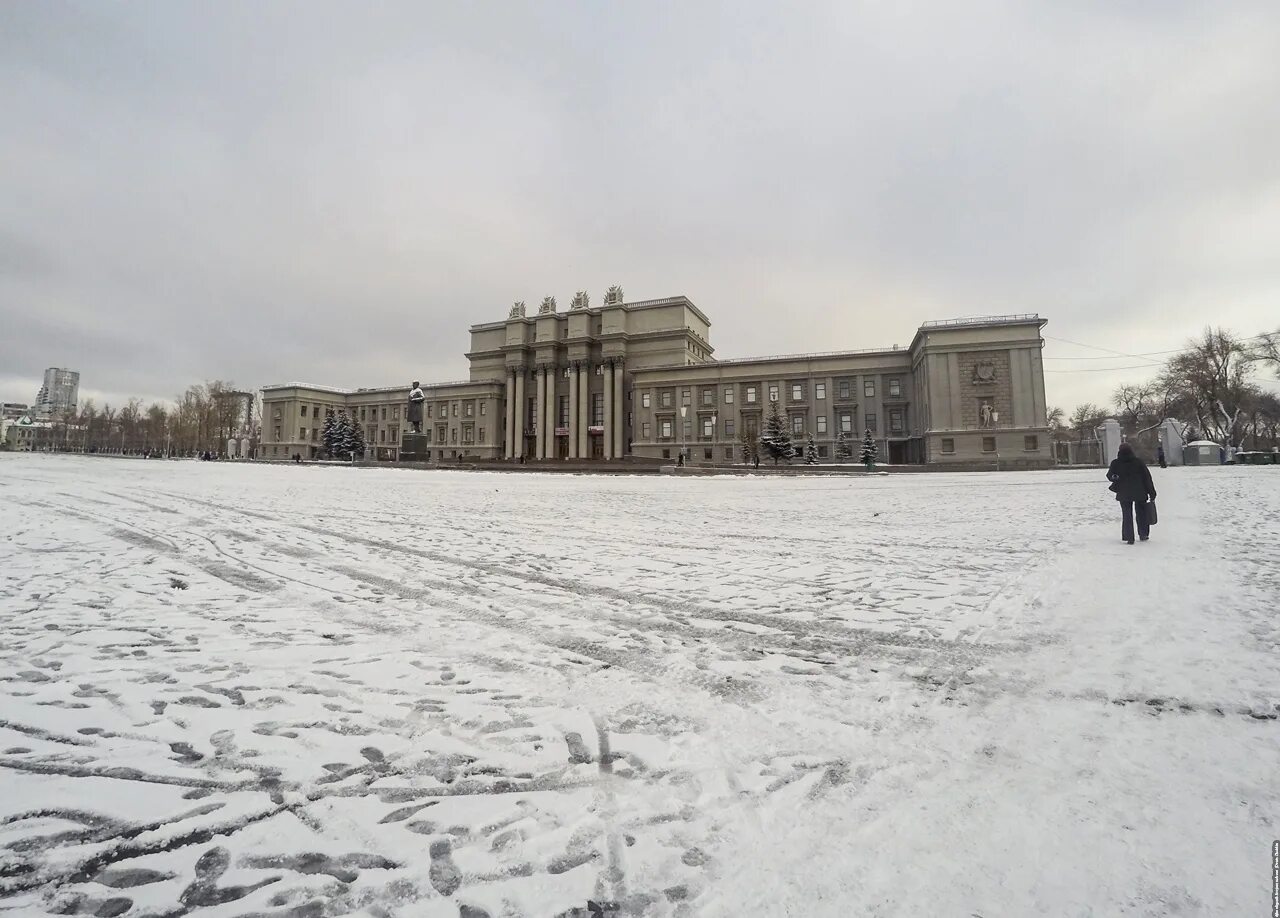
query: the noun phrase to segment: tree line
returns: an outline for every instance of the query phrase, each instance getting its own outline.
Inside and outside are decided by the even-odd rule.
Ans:
[[[1181,424],[1184,441],[1207,439],[1234,449],[1268,449],[1280,445],[1280,397],[1257,384],[1260,374],[1280,375],[1280,331],[1245,338],[1222,328],[1208,328],[1167,360],[1151,382],[1119,385],[1114,391],[1109,407],[1084,402],[1067,415],[1061,408],[1050,408],[1047,420],[1057,439],[1092,439],[1095,428],[1109,417],[1116,417],[1128,436],[1151,432],[1169,417]]]

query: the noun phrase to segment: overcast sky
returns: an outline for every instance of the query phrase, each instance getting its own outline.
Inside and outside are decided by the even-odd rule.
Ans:
[[[920,321],[977,314],[1035,311],[1046,317],[1049,402],[1106,401],[1116,382],[1145,379],[1151,359],[1077,360],[1105,354],[1057,338],[1135,355],[1175,348],[1210,321],[1249,335],[1280,326],[1280,4],[1211,2],[729,3],[308,3],[0,3],[0,399],[31,401],[46,365],[80,369],[83,397],[169,399],[191,382],[221,377],[249,388],[290,379],[349,386],[466,378],[467,325],[506,317],[511,301],[555,295],[563,309],[580,287],[598,304],[607,285],[621,283],[630,301],[685,293],[712,318],[712,342],[721,357],[907,344]]]

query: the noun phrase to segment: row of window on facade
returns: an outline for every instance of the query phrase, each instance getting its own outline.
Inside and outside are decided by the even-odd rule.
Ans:
[[[426,417],[460,417],[475,417],[477,401],[473,400],[447,402],[426,403]],[[351,409],[353,417],[360,421],[375,420],[401,420],[401,405],[384,406],[363,406]],[[322,406],[325,411],[335,410],[330,406],[300,404],[300,418],[321,419]],[[478,411],[480,416],[486,416],[486,402],[480,399]],[[274,411],[274,419],[281,420],[281,408],[277,407]]]
[[[461,426],[461,444],[466,445],[483,444],[485,439],[485,427],[481,426],[477,428],[469,424]],[[448,443],[459,444],[459,428],[441,424],[436,426],[435,441],[440,444]],[[423,433],[427,444],[433,442],[432,427],[424,427]]]
[[[855,428],[855,416],[853,412],[839,412],[835,417],[834,427],[830,426],[828,415],[820,414],[815,416],[813,433],[817,436],[827,436],[833,433],[842,433],[850,437],[868,429],[874,434],[878,433],[878,418],[876,413],[865,413],[862,428]],[[888,434],[906,434],[906,418],[905,409],[890,409],[888,413]],[[808,419],[804,414],[791,415],[790,427],[793,436],[803,436],[809,434]],[[712,439],[716,438],[716,420],[711,415],[699,418],[701,439]],[[659,439],[672,439],[674,435],[674,419],[662,418],[655,423]],[[743,418],[743,435],[751,439],[758,437],[760,420],[754,417]],[[733,419],[724,419],[721,423],[723,437],[731,439],[737,436],[737,422]],[[655,425],[647,421],[641,423],[640,439],[646,441],[651,439]],[[692,438],[693,422],[686,418],[682,423],[682,435],[685,440]]]
[[[1034,452],[1039,450],[1038,435],[1025,435],[1023,451]],[[995,436],[987,436],[982,438],[982,452],[987,453],[995,453],[997,449],[997,442]],[[941,453],[946,454],[953,454],[955,450],[955,438],[941,438]]]
[[[475,417],[477,401],[471,400],[450,402],[427,403],[425,414],[427,418],[464,417]],[[480,400],[478,410],[479,416],[486,416],[486,404],[485,400]]]
[[[765,386],[754,384],[743,384],[743,404],[760,404],[762,389],[769,402],[781,402],[782,384],[769,384]],[[786,384],[790,403],[807,401],[809,383],[804,381],[794,381]],[[657,390],[658,408],[675,408],[675,388],[662,388]],[[701,386],[698,394],[699,404],[707,408],[716,405],[716,386]],[[835,385],[837,399],[848,400],[853,397],[853,379],[837,379]],[[889,377],[887,381],[887,397],[892,398],[902,398],[901,377]],[[828,386],[826,382],[813,382],[812,386],[814,401],[825,401],[828,396]],[[876,398],[876,380],[872,378],[863,378],[863,398]],[[680,387],[680,405],[687,407],[693,404],[693,387]],[[736,386],[725,386],[723,390],[722,404],[734,404]],[[641,393],[642,408],[653,408],[653,392],[646,390]]]

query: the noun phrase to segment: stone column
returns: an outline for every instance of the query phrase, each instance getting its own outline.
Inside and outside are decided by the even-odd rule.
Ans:
[[[512,368],[508,368],[507,373],[505,391],[505,397],[506,401],[505,410],[506,428],[504,442],[504,458],[509,460],[515,457],[515,446],[516,440],[515,436],[516,408],[516,371]]]
[[[590,422],[590,368],[589,361],[583,361],[577,368],[579,395],[578,417],[579,421],[576,433],[579,457],[583,459],[590,458],[590,445],[588,429]]]
[[[522,365],[515,369],[515,407],[513,431],[514,440],[513,445],[513,458],[520,458],[524,456],[525,442],[523,430],[526,416],[525,370]]]
[[[608,460],[613,459],[613,433],[615,424],[613,395],[614,387],[614,367],[612,361],[605,361],[604,366],[603,384],[604,420],[603,449],[603,459]]]
[[[614,389],[612,395],[614,402],[614,416],[615,420],[613,438],[613,450],[614,458],[622,459],[625,451],[625,440],[626,418],[624,391],[624,370],[623,365],[620,360],[614,367]]]
[[[558,419],[557,414],[556,381],[557,373],[554,365],[549,365],[546,369],[546,401],[544,418],[545,424],[543,435],[544,454],[546,459],[554,459],[556,455],[555,442],[555,426]]]
[[[570,366],[569,389],[569,420],[568,459],[579,459],[578,430],[580,422],[579,403],[580,366],[576,363]]]
[[[544,435],[545,417],[546,387],[546,366],[539,366],[536,370],[536,398],[534,415],[535,421],[535,458],[539,460],[544,459],[545,439]]]

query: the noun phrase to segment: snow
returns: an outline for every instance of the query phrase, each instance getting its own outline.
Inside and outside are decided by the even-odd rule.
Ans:
[[[0,909],[17,914],[253,914],[472,915],[1239,915],[1260,913],[1268,899],[1280,775],[1280,477],[1267,466],[1154,469],[1162,513],[1150,543],[1126,546],[1102,470],[855,477],[522,475],[0,455]]]

